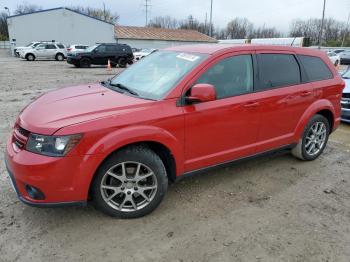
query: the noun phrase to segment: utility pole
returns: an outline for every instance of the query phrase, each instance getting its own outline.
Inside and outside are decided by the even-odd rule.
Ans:
[[[345,46],[344,45],[345,39],[348,33],[349,22],[350,20],[350,11],[348,17],[348,18],[344,34],[342,41],[341,47]]]
[[[145,0],[145,6],[144,4],[145,8],[145,20],[146,18],[145,23],[146,28],[148,25],[148,20],[149,8],[152,6],[148,3],[152,0]]]
[[[324,22],[325,12],[326,0],[324,0],[323,5],[323,11],[321,23],[321,28],[319,33],[318,42],[318,47],[320,50],[322,40],[323,30]]]
[[[212,37],[212,14],[213,0],[211,0],[210,12],[210,16],[209,29],[209,36]]]
[[[205,35],[207,32],[207,11],[205,14],[205,18],[204,29]]]
[[[104,21],[106,21],[106,13],[105,4],[103,1],[103,9]]]

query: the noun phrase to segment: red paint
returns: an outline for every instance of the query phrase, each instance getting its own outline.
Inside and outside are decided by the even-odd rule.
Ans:
[[[262,152],[285,145],[297,143],[306,124],[311,117],[320,110],[329,110],[334,118],[333,129],[339,125],[340,117],[340,99],[344,84],[326,55],[310,49],[273,46],[260,46],[250,45],[231,47],[224,45],[205,45],[178,46],[167,49],[176,51],[206,53],[209,57],[178,83],[163,100],[157,101],[145,100],[114,92],[98,84],[76,86],[61,89],[47,93],[26,107],[19,115],[16,124],[33,133],[48,135],[65,135],[83,133],[83,139],[65,157],[59,158],[47,157],[16,148],[13,144],[14,137],[25,140],[20,134],[14,132],[8,140],[6,158],[9,168],[13,173],[21,195],[28,201],[50,203],[60,202],[83,201],[87,199],[90,184],[96,170],[104,159],[111,153],[128,144],[146,141],[160,142],[171,151],[176,163],[176,175],[228,161]],[[331,69],[334,75],[334,79],[258,92],[217,100],[210,85],[199,85],[191,91],[191,96],[205,102],[188,104],[184,106],[178,104],[180,98],[195,82],[198,77],[208,68],[224,58],[238,54],[253,54],[267,52],[313,55],[321,57]],[[44,192],[46,199],[39,201],[30,198],[23,187],[27,184],[37,187]]]

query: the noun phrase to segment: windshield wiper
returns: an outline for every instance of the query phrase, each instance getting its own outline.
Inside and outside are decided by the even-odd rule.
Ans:
[[[115,87],[116,87],[120,89],[124,90],[133,95],[138,96],[139,96],[139,94],[133,90],[132,90],[126,86],[120,83],[114,84],[110,82],[109,81],[109,85]]]

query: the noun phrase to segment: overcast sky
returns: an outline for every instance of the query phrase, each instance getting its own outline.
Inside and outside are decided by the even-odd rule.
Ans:
[[[321,17],[322,11],[323,0],[213,0],[213,24],[225,27],[228,21],[236,17],[245,17],[258,26],[273,26],[284,32],[288,31],[291,20],[298,18],[305,19],[310,18]],[[73,0],[25,0],[0,0],[0,10],[7,6],[12,13],[17,5],[25,2],[40,5],[43,9],[65,6],[78,5],[96,7],[102,7],[104,2],[107,8],[120,15],[120,24],[125,25],[143,26],[145,23],[145,0]],[[190,13],[203,22],[207,11],[209,20],[210,0],[148,0],[151,5],[150,12],[150,17],[169,15],[181,19],[187,17]],[[326,11],[326,17],[332,17],[342,21],[346,21],[350,10],[350,0],[327,0]]]

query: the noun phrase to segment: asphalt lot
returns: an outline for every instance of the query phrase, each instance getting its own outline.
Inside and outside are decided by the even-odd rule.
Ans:
[[[349,261],[350,251],[350,125],[343,124],[331,137],[330,141],[323,155],[314,162],[300,162],[288,154],[282,153],[237,164],[228,168],[211,171],[200,176],[189,178],[171,186],[163,202],[157,210],[144,218],[129,220],[113,219],[102,214],[90,206],[86,208],[71,208],[41,209],[26,206],[19,201],[11,187],[6,173],[2,153],[0,160],[0,261],[185,261]],[[110,73],[104,68],[76,69],[64,62],[48,61],[29,62],[8,56],[0,49],[0,150],[4,151],[5,143],[17,115],[24,106],[37,96],[46,91],[70,85],[100,81],[112,76],[118,69]]]

